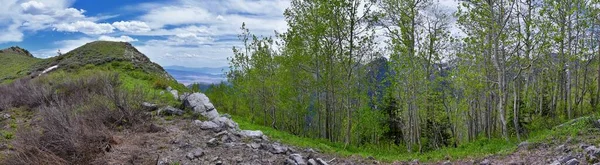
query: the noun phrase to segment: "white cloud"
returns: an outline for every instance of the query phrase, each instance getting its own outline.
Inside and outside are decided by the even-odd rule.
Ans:
[[[138,33],[147,32],[151,30],[151,29],[145,22],[135,21],[118,21],[120,22],[115,22],[112,24],[113,26],[121,31],[132,33]]]
[[[40,14],[44,13],[46,11],[46,7],[43,3],[35,1],[28,1],[30,2],[23,3],[20,5],[25,13]]]
[[[1,33],[0,34],[0,43],[11,42],[18,42],[23,40],[23,33],[18,30],[16,24],[13,24],[7,28]]]
[[[204,8],[192,6],[166,6],[155,9],[151,10],[146,14],[141,17],[141,19],[147,22],[154,27],[160,28],[166,25],[175,25],[190,24],[203,23],[210,22],[214,18],[210,12]]]
[[[71,23],[67,24],[65,23],[59,24],[54,26],[56,31],[73,32],[80,32],[86,34],[101,34],[112,33],[114,28],[111,24],[105,23],[97,23],[89,21],[78,21],[76,22]]]
[[[83,37],[81,38],[69,40],[65,40],[57,41],[52,43],[51,42],[52,48],[37,50],[30,52],[35,56],[41,58],[47,58],[57,56],[59,51],[64,54],[87,43],[94,41],[95,41],[95,39],[87,37]]]
[[[151,40],[147,41],[147,44],[166,46],[195,46],[207,44],[215,42],[214,41],[214,39],[210,37],[206,36],[200,36],[196,34],[192,33],[181,33],[183,34],[179,34],[172,36],[169,37],[165,40]]]
[[[123,36],[118,37],[114,37],[103,35],[99,37],[98,40],[107,41],[124,42],[131,42],[138,41],[138,40],[131,37],[122,35]]]

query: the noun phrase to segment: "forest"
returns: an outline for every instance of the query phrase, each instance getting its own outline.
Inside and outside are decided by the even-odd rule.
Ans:
[[[243,117],[249,121],[300,136],[337,142],[352,146],[375,145],[394,145],[409,152],[425,152],[447,147],[456,147],[482,138],[524,142],[532,132],[547,129],[573,119],[599,113],[600,95],[600,0],[461,0],[457,12],[446,10],[436,0],[293,0],[284,14],[288,27],[286,32],[274,32],[273,36],[256,36],[243,24],[239,38],[243,46],[233,48],[234,56],[230,58],[230,70],[227,74],[228,82],[210,87],[206,93],[220,111]]]

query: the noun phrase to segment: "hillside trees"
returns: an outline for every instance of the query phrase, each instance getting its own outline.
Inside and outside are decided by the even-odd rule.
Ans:
[[[214,86],[207,92],[218,106],[230,113],[244,117],[248,120],[301,136],[325,139],[334,142],[342,142],[346,145],[394,144],[412,152],[423,152],[451,146],[458,146],[480,139],[526,140],[529,132],[549,128],[561,122],[597,112],[600,96],[600,36],[599,2],[594,0],[559,1],[539,0],[477,0],[461,1],[459,10],[453,15],[439,6],[436,0],[294,0],[284,14],[289,27],[287,31],[272,37],[257,37],[244,27],[240,38],[244,46],[235,48],[228,77],[230,84]]]

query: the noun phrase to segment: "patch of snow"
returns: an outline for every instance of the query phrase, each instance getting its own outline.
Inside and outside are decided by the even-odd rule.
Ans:
[[[49,72],[53,70],[58,68],[58,65],[53,65],[55,66],[52,66],[48,68],[43,71],[37,76],[41,76],[41,75]]]

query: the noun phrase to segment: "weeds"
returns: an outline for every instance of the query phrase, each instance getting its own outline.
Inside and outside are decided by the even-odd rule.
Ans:
[[[111,74],[103,73],[83,78],[54,80],[43,79],[39,80],[23,79],[4,86],[0,86],[0,109],[25,106],[32,110],[37,112],[30,127],[19,128],[15,134],[3,134],[14,139],[13,144],[16,152],[8,157],[2,164],[90,164],[99,163],[96,159],[100,153],[111,152],[111,132],[118,129],[127,128],[134,129],[145,124],[149,117],[140,110],[140,104],[146,94],[140,90],[132,92],[122,90],[118,74]]]

